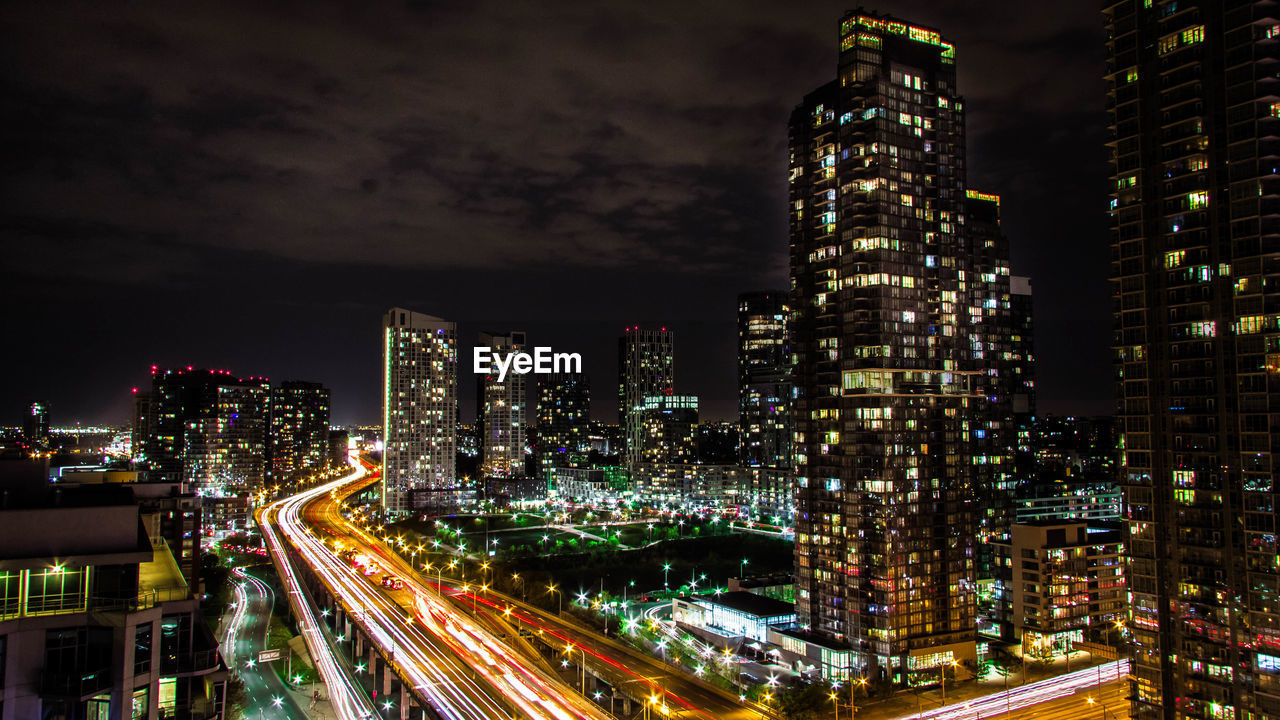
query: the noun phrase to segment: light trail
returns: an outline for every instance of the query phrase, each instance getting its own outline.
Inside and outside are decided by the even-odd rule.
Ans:
[[[605,666],[628,678],[624,683],[637,682],[648,688],[651,701],[656,698],[661,698],[661,708],[667,712],[691,713],[709,720],[716,720],[715,716],[711,715],[661,684],[636,672],[618,661],[574,639],[528,614],[519,612],[514,606],[500,606],[489,599],[477,596],[473,593],[456,592],[454,596],[461,596],[464,604],[468,598],[482,606],[501,614],[506,619],[514,618],[537,629],[544,634],[557,639],[566,646],[571,646],[574,652],[581,652],[594,658],[600,666]]]
[[[979,698],[921,713],[911,713],[901,718],[920,718],[924,720],[977,720],[1014,710],[1024,709],[1049,701],[1073,695],[1081,690],[1115,680],[1129,673],[1129,660],[1124,659],[1069,673]]]
[[[242,567],[236,567],[231,571],[240,580],[234,585],[235,597],[235,611],[228,626],[223,643],[225,649],[223,655],[229,662],[230,666],[235,667],[235,639],[241,632],[249,601],[248,593],[244,586],[250,585],[261,595],[265,598],[269,598],[268,603],[269,608],[274,605],[274,590],[264,582],[257,578],[246,573]],[[264,648],[266,638],[264,636]]]
[[[371,553],[379,557],[389,575],[400,579],[413,595],[413,607],[424,627],[431,631],[435,639],[458,656],[469,660],[470,670],[481,676],[511,704],[522,710],[531,718],[581,718],[585,720],[605,720],[608,715],[557,679],[546,674],[473,622],[466,613],[444,602],[435,588],[429,588],[407,562],[393,553],[367,533],[353,527],[348,536],[363,542]],[[520,686],[514,685],[505,677],[513,674],[522,678]],[[530,702],[527,697],[531,689],[538,694],[539,700]],[[336,522],[345,523],[339,515]]]
[[[261,524],[262,533],[270,552],[277,558],[282,584],[287,594],[315,667],[328,689],[330,703],[338,717],[344,720],[363,720],[376,717],[377,713],[371,701],[338,664],[319,627],[319,623],[301,590],[301,585],[290,560],[269,518],[273,506],[264,511]]]
[[[305,561],[322,578],[347,609],[360,608],[351,616],[358,619],[372,639],[384,650],[415,690],[422,694],[440,715],[451,720],[480,720],[511,716],[511,708],[520,708],[531,718],[542,720],[604,720],[607,716],[582,699],[581,704],[554,687],[560,683],[545,678],[491,638],[472,627],[452,609],[446,609],[455,627],[467,627],[471,643],[482,643],[491,652],[490,659],[501,660],[499,668],[491,669],[485,659],[447,632],[426,632],[430,628],[412,623],[414,617],[343,560],[302,523],[302,510],[327,494],[335,497],[339,488],[356,483],[367,474],[362,467],[353,474],[272,504],[263,515],[275,519],[264,524],[277,524]],[[525,692],[505,679],[505,674],[521,675],[526,683],[538,677],[543,694],[536,704],[528,702]],[[415,574],[397,574],[415,586],[414,603],[423,596]],[[369,536],[358,534],[362,541]]]
[[[233,573],[242,578],[242,582],[237,582],[234,587],[235,603],[235,609],[224,636],[222,656],[232,668],[238,667],[235,661],[235,638],[243,624],[247,609],[248,599],[243,582],[243,572],[241,568],[235,568]]]

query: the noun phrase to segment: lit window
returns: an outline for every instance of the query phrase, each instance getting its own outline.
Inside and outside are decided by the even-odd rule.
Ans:
[[[1193,210],[1206,208],[1209,203],[1209,196],[1207,191],[1189,192],[1187,196],[1189,208]]]
[[[1239,318],[1236,324],[1235,331],[1238,334],[1254,334],[1262,332],[1265,327],[1265,316],[1256,315],[1254,316],[1246,316]]]

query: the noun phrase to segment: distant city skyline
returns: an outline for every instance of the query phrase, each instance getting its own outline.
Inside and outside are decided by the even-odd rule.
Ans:
[[[226,367],[238,372],[313,379],[331,388],[335,423],[373,422],[378,417],[378,317],[393,305],[456,320],[461,339],[491,328],[518,327],[559,350],[580,352],[595,388],[616,384],[615,334],[630,325],[667,325],[681,337],[681,392],[699,395],[704,418],[735,417],[735,299],[741,293],[786,286],[786,122],[798,89],[822,83],[836,57],[830,20],[849,8],[839,2],[733,6],[658,2],[601,15],[593,5],[560,4],[554,16],[485,2],[449,10],[371,6],[340,22],[317,4],[286,14],[255,5],[189,9],[184,21],[144,5],[64,11],[46,3],[16,7],[5,17],[9,127],[1,232],[0,302],[15,309],[5,327],[22,349],[5,357],[0,420],[16,424],[26,402],[48,401],[55,422],[124,423],[130,415],[128,393],[152,365]],[[895,2],[892,12],[947,31],[956,44],[969,124],[970,185],[999,194],[1015,272],[1035,283],[1039,400],[1045,413],[1104,413],[1112,411],[1107,238],[1103,32],[1097,8],[1087,4],[941,5]],[[262,53],[245,45],[245,26],[277,38]],[[464,418],[473,414],[471,392],[462,394]]]

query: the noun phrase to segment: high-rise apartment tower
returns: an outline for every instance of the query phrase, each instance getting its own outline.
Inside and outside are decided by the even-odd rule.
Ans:
[[[447,504],[449,492],[456,490],[457,350],[455,324],[435,317],[395,307],[383,317],[383,509],[391,515],[403,515],[411,511],[411,490],[433,494],[432,504]]]
[[[743,464],[756,467],[788,468],[792,466],[790,355],[786,335],[788,307],[786,293],[781,291],[763,291],[743,294],[738,297],[738,354],[740,455]]]
[[[1280,52],[1280,13],[1272,4],[1215,0],[1125,0],[1105,3],[1111,191],[1110,208],[1114,339],[1124,518],[1128,528],[1126,573],[1132,601],[1130,629],[1135,648],[1133,715],[1139,718],[1280,718],[1280,568],[1276,561],[1276,461],[1280,438],[1280,211],[1280,87],[1274,68]]]
[[[500,379],[497,371],[481,376],[477,412],[477,429],[480,434],[482,458],[481,473],[487,477],[516,477],[525,475],[524,457],[527,423],[527,392],[526,375],[510,371]],[[492,355],[504,355],[527,350],[525,332],[511,332],[506,334],[480,333],[479,345],[490,348]]]
[[[853,667],[825,669],[835,675],[855,672],[905,682],[908,674],[974,658],[978,535],[989,531],[981,500],[1008,480],[1007,408],[1001,406],[1001,338],[1009,335],[998,317],[1008,310],[1008,264],[989,235],[969,232],[963,102],[956,85],[955,48],[938,31],[859,9],[840,20],[838,78],[805,97],[789,124],[793,379],[797,391],[793,411],[797,466],[796,601],[800,624],[850,652]]]
[[[619,341],[619,424],[622,428],[627,455],[628,466],[633,466],[640,461],[643,444],[643,430],[638,409],[652,396],[673,395],[674,389],[673,333],[664,328],[657,330],[644,330],[637,327],[627,329]]]

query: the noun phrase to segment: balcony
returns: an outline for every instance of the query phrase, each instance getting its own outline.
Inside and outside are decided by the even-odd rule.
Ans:
[[[77,699],[100,693],[110,688],[111,667],[105,667],[88,673],[80,672],[71,673],[42,670],[39,677],[39,694],[43,698]]]
[[[175,673],[184,675],[193,674],[204,674],[220,669],[220,657],[216,648],[210,648],[202,650],[193,651],[175,659],[163,658],[161,662],[161,674],[168,674]]]

